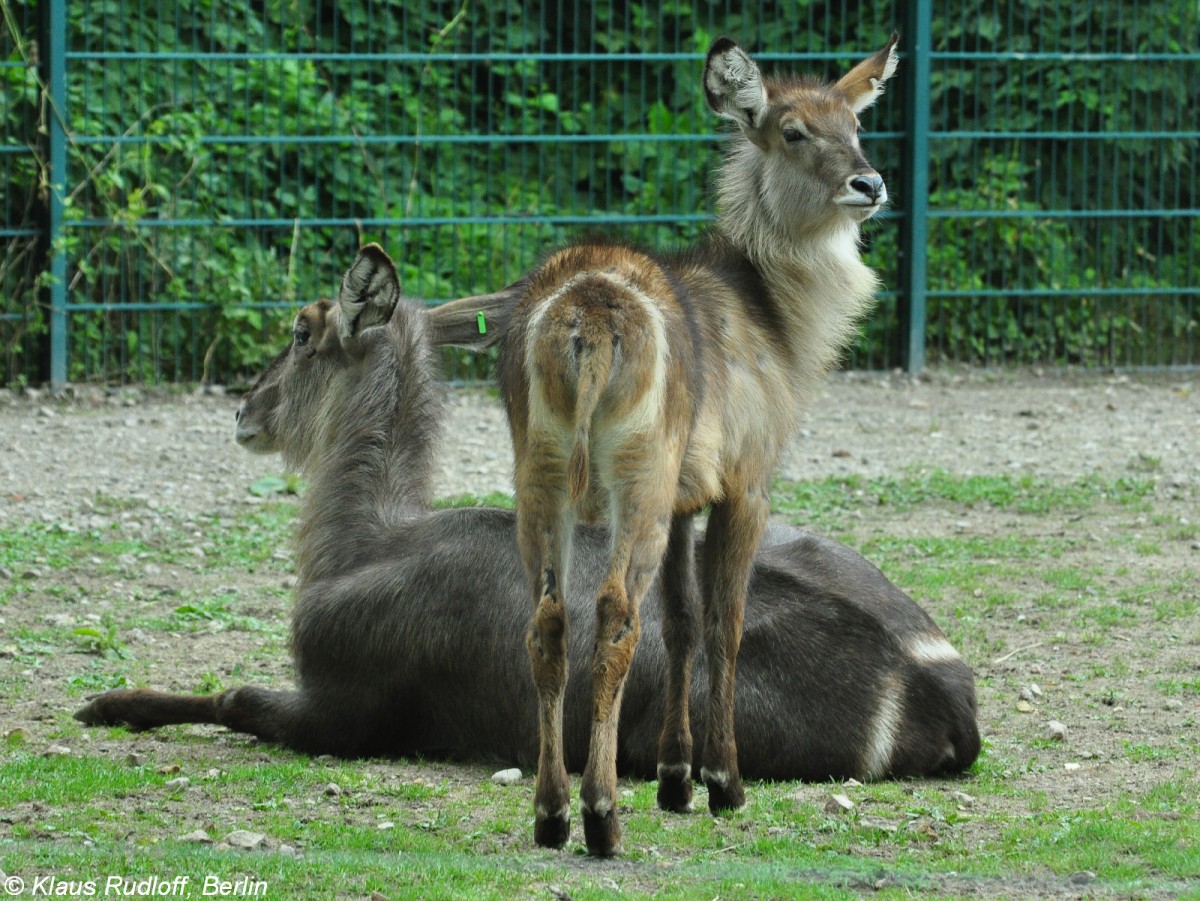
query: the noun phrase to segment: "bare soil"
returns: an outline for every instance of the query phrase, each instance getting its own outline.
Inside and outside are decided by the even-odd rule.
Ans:
[[[977,815],[958,827],[967,840],[995,838],[988,805],[1033,803],[1102,810],[1119,796],[1148,790],[1182,767],[1194,780],[1196,761],[1179,758],[1180,741],[1195,749],[1200,703],[1200,445],[1200,375],[1146,375],[935,372],[923,377],[847,374],[832,378],[780,470],[787,479],[821,479],[832,475],[895,476],[941,469],[960,476],[1017,473],[1068,485],[1088,476],[1153,480],[1148,510],[1101,503],[1082,516],[1069,512],[1029,515],[983,505],[964,510],[935,504],[854,515],[841,538],[858,547],[882,536],[913,541],[910,569],[959,565],[927,556],[915,546],[920,538],[1025,535],[1063,539],[1059,557],[1025,562],[1007,585],[986,584],[970,596],[916,597],[947,630],[979,678],[984,752],[1012,767],[1030,794],[975,800]],[[199,774],[244,760],[252,742],[211,728],[111,740],[98,731],[62,738],[64,715],[79,706],[85,692],[70,681],[90,666],[84,652],[49,653],[32,665],[11,636],[129,616],[166,616],[186,598],[233,593],[243,600],[237,611],[264,624],[257,632],[225,627],[186,633],[136,629],[124,637],[134,654],[133,677],[159,688],[192,691],[204,680],[287,682],[285,569],[233,575],[204,564],[214,551],[210,529],[259,503],[248,487],[281,469],[278,459],[246,455],[231,440],[236,398],[224,394],[84,389],[62,400],[35,394],[0,394],[0,528],[51,522],[78,529],[103,528],[119,520],[124,535],[150,535],[168,523],[192,537],[177,566],[159,567],[130,558],[119,571],[85,565],[65,578],[38,569],[0,573],[0,579],[28,579],[35,589],[0,610],[0,695],[19,685],[3,702],[3,732],[20,729],[35,752],[67,744],[71,753],[141,757]],[[510,491],[511,453],[500,407],[485,391],[461,389],[448,398],[449,426],[436,487],[439,495]],[[479,782],[491,768],[440,764],[366,764],[379,780]],[[952,887],[966,894],[1072,894],[1071,884]],[[229,817],[205,800],[189,811],[184,796],[181,821],[202,829]],[[823,805],[828,786],[803,789],[802,798]],[[0,836],[34,811],[24,809],[0,823]],[[1048,739],[1051,720],[1066,725],[1064,740]],[[1069,572],[1087,574],[1087,587],[1072,588]],[[904,572],[887,573],[908,591]]]

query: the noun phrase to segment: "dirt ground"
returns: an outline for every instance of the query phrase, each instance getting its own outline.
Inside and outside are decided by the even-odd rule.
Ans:
[[[1045,567],[1101,574],[1077,591],[1064,579],[1053,604],[1036,564],[1007,587],[1007,601],[972,611],[972,627],[947,628],[980,680],[981,724],[991,754],[1018,767],[1039,758],[1020,778],[1049,804],[1103,807],[1107,800],[1156,785],[1179,762],[1172,752],[1183,738],[1195,748],[1200,707],[1200,613],[1200,374],[1148,375],[935,372],[917,379],[896,375],[840,375],[831,379],[780,471],[795,480],[854,474],[869,478],[942,469],[956,475],[1019,473],[1068,484],[1090,475],[1153,480],[1150,509],[1132,512],[1105,503],[1084,516],[1066,512],[1031,517],[986,507],[950,511],[937,506],[854,516],[845,538],[855,544],[877,537],[999,536],[1024,532],[1071,538],[1066,552]],[[107,614],[135,608],[146,617],[178,607],[177,589],[185,584],[191,596],[232,592],[254,602],[238,610],[267,624],[261,631],[141,632],[128,636],[140,676],[157,688],[191,691],[210,673],[233,685],[232,671],[271,682],[286,682],[286,616],[277,591],[289,581],[281,573],[214,574],[203,564],[212,547],[205,525],[260,504],[248,486],[281,470],[278,459],[244,454],[231,440],[236,398],[220,394],[84,389],[66,399],[0,393],[0,529],[40,522],[101,529],[119,518],[124,535],[151,534],[166,523],[183,526],[194,542],[177,566],[161,567],[130,559],[118,574],[83,568],[66,579],[68,591],[26,594],[34,601],[0,607],[0,687],[20,683],[23,689],[4,701],[2,733],[23,728],[30,748],[39,752],[64,743],[56,734],[62,713],[78,708],[84,692],[63,688],[88,662],[81,653],[52,654],[31,667],[10,638],[19,631],[97,622]],[[449,398],[450,421],[437,488],[438,495],[510,490],[511,453],[500,407],[485,392],[462,390]],[[244,739],[200,729],[192,742],[146,734],[117,741],[89,732],[69,742],[71,753],[138,754],[204,772],[247,750]],[[916,595],[943,627],[978,597],[927,599]],[[49,579],[35,564],[28,572],[0,572],[0,579]],[[438,766],[441,778],[475,780],[479,772]],[[1046,740],[1052,719],[1067,726],[1065,741]],[[1135,541],[1113,544],[1106,536],[1132,529]],[[1129,600],[1125,588],[1150,585],[1149,593]],[[416,766],[387,778],[420,778]],[[1169,597],[1171,616],[1155,605]],[[196,811],[198,824],[212,812]]]

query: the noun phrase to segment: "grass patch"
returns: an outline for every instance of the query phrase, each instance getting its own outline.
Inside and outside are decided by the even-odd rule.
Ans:
[[[452,509],[470,507],[499,507],[507,509],[514,509],[514,500],[512,495],[504,492],[491,492],[485,495],[465,494],[435,499],[432,506],[436,509]]]
[[[1093,871],[1101,893],[1167,889],[1200,875],[1200,861],[1189,850],[1200,837],[1200,816],[1190,775],[1069,812],[1021,784],[1031,770],[984,757],[970,786],[978,807],[964,810],[955,796],[959,783],[918,780],[847,788],[857,806],[847,815],[825,813],[822,803],[833,788],[784,782],[751,784],[747,810],[725,818],[668,815],[655,809],[655,783],[621,781],[627,853],[611,864],[582,858],[578,838],[562,853],[535,851],[530,840],[532,782],[509,788],[494,787],[479,768],[463,768],[469,783],[398,782],[380,765],[325,763],[283,751],[271,759],[196,778],[183,790],[167,786],[174,774],[97,758],[39,758],[17,751],[0,763],[0,789],[17,815],[5,853],[5,871],[29,877],[38,873],[118,873],[202,879],[209,873],[254,877],[295,898],[380,890],[385,897],[539,897],[553,887],[576,898],[611,897],[614,891],[633,897],[849,897],[866,889],[889,896],[955,897],[962,893],[1019,892],[1029,879],[1061,884],[1080,869]],[[177,839],[198,825],[178,815],[180,799],[200,795],[208,811],[204,828],[217,840],[238,828],[265,833],[272,849],[284,844],[304,849],[301,861],[270,850],[249,855],[191,846]],[[1025,798],[1026,816],[1004,817],[988,812],[1012,795]],[[342,787],[335,797],[325,791],[331,781]]]
[[[984,754],[964,779],[896,781],[853,787],[773,783],[750,784],[748,809],[720,820],[707,815],[701,787],[695,815],[670,816],[655,809],[655,782],[620,781],[626,854],[612,863],[586,859],[578,821],[565,852],[542,852],[532,845],[532,778],[508,789],[489,782],[493,767],[405,761],[338,761],[312,758],[201,727],[171,727],[147,738],[120,728],[83,730],[59,702],[0,744],[0,864],[8,875],[96,878],[106,874],[192,878],[195,897],[205,876],[264,880],[268,897],[505,898],[684,898],[1021,897],[1037,895],[1174,896],[1200,888],[1200,789],[1193,705],[1200,692],[1192,655],[1200,603],[1191,574],[1169,567],[1178,517],[1129,515],[1154,499],[1151,480],[1086,478],[1060,486],[1027,476],[964,477],[930,471],[888,479],[843,478],[775,485],[775,510],[809,528],[852,532],[850,541],[931,612],[977,671],[985,733]],[[285,647],[274,578],[252,591],[201,590],[185,585],[160,595],[133,582],[87,636],[34,617],[12,627],[0,643],[13,651],[0,665],[0,698],[41,700],[49,677],[67,698],[164,679],[162,664],[118,654],[134,626],[175,633],[218,629],[261,628],[232,670],[193,671],[185,686],[204,693],[264,678],[255,654],[281,660]],[[297,507],[285,499],[201,525],[166,525],[160,533],[134,542],[121,528],[85,533],[37,525],[0,531],[0,560],[15,576],[0,588],[29,603],[72,600],[73,573],[136,573],[147,564],[174,564],[182,573],[233,573],[223,584],[241,585],[237,573],[289,570],[287,543]],[[237,828],[266,834],[267,850],[247,854],[179,840],[200,828],[219,841]],[[1015,713],[1017,691],[1034,680],[1046,691],[1033,712]],[[508,494],[441,499],[437,506],[513,505]],[[1072,736],[1066,744],[1043,737],[1049,716],[1069,722]],[[958,528],[961,512],[1004,512],[979,528]],[[833,791],[847,792],[856,804],[847,815],[825,812]],[[931,512],[939,529],[909,529],[907,515]],[[40,757],[51,741],[71,747],[67,757]],[[1069,880],[1084,869],[1097,877],[1081,889]],[[135,749],[151,761],[136,767],[125,759]],[[148,645],[132,641],[127,647],[149,658]],[[1063,765],[1081,761],[1086,769],[1072,776]],[[1142,716],[1149,689],[1153,715]],[[181,774],[190,785],[168,787]]]
[[[1142,510],[1154,493],[1154,482],[1148,479],[1087,476],[1065,485],[1027,475],[995,475],[957,476],[940,469],[897,477],[879,477],[867,479],[856,476],[831,477],[823,480],[800,482],[777,481],[772,492],[772,510],[780,514],[793,517],[797,524],[838,531],[845,529],[845,514],[877,507],[886,507],[902,513],[922,506],[935,505],[965,509],[984,508],[1034,515],[1052,513],[1081,513],[1100,503],[1111,503]]]

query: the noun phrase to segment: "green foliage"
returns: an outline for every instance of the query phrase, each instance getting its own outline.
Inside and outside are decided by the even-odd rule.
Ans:
[[[74,629],[72,634],[91,651],[106,657],[111,657],[119,659],[126,659],[131,656],[127,646],[120,640],[118,627],[112,624],[101,626],[94,626],[82,627]]]
[[[692,3],[470,4],[461,0],[238,4],[128,5],[117,0],[71,1],[67,45],[74,53],[67,74],[68,165],[65,252],[70,303],[96,306],[69,315],[71,380],[237,380],[255,371],[282,341],[295,305],[330,294],[360,241],[379,240],[396,256],[407,293],[438,300],[492,289],[511,280],[576,228],[558,219],[616,218],[624,236],[662,247],[693,240],[713,207],[709,190],[719,130],[698,89],[699,56],[718,33],[734,34],[761,54],[845,54],[835,59],[784,63],[831,76],[900,24],[894,3],[858,7],[808,0],[734,6]],[[1192,88],[1199,64],[1152,56],[1197,51],[1195,4],[1115,0],[1093,5],[970,1],[934,9],[934,51],[983,57],[935,59],[932,74],[932,146],[929,341],[933,358],[988,363],[1164,364],[1197,361],[1200,336],[1195,297],[1200,231],[1189,216],[1074,215],[1109,210],[1186,210],[1198,206]],[[6,225],[36,226],[44,216],[47,106],[33,46],[38,0],[2,0],[6,14],[1,75],[4,144],[22,150],[2,157]],[[0,336],[7,351],[0,382],[39,378],[46,330],[44,249],[26,235],[0,258]],[[901,143],[878,136],[901,130],[899,88],[865,117],[867,149],[903,209]],[[895,297],[887,298],[854,351],[859,365],[892,365],[898,320]],[[895,290],[898,216],[869,228],[868,259]],[[646,54],[629,62],[579,61],[571,54]],[[459,356],[454,376],[480,375],[477,365]],[[1097,65],[1086,54],[1110,51],[1129,58]],[[987,54],[1031,53],[1019,61]],[[117,62],[103,53],[142,54]]]

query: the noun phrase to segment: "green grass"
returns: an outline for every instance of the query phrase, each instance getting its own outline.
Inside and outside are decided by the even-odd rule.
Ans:
[[[0,529],[0,565],[14,574],[14,579],[0,582],[0,605],[33,591],[70,600],[75,589],[58,581],[80,567],[98,575],[108,575],[123,579],[137,579],[147,566],[195,565],[199,559],[185,550],[195,545],[192,526],[168,522],[147,538],[129,536],[117,521],[109,529],[78,530],[63,524],[34,524]],[[265,567],[283,572],[291,567],[285,550],[295,512],[294,503],[270,502],[238,516],[234,522],[211,519],[202,524],[206,541],[204,568],[222,572],[256,571]]]
[[[1192,664],[1162,670],[1149,682],[1155,700],[1180,699],[1184,711],[1158,714],[1185,722],[1168,735],[1129,738],[1094,765],[1137,777],[1108,779],[1102,788],[1063,769],[1083,748],[1045,739],[1036,717],[1011,712],[1018,688],[1035,678],[1049,693],[1036,715],[1108,718],[1127,680],[1138,678],[1148,664],[1113,635],[1152,625],[1153,643],[1196,642],[1199,602],[1193,577],[1160,569],[1169,544],[1196,533],[1168,516],[1142,516],[1155,498],[1152,480],[1086,478],[1064,485],[1026,476],[962,477],[932,471],[884,479],[839,478],[774,486],[774,510],[801,525],[843,537],[934,613],[968,660],[980,666],[980,696],[1001,697],[980,759],[965,779],[897,781],[843,789],[857,805],[848,815],[824,812],[832,787],[784,783],[751,784],[747,810],[717,820],[708,815],[699,789],[696,814],[675,817],[656,810],[654,782],[620,781],[626,853],[615,862],[592,861],[581,852],[579,824],[565,852],[540,851],[532,845],[532,779],[504,789],[489,782],[489,766],[319,759],[190,726],[159,730],[150,763],[135,767],[124,758],[144,740],[124,729],[85,730],[68,717],[76,697],[148,679],[129,631],[255,630],[256,653],[278,660],[285,652],[282,621],[259,611],[284,609],[279,588],[199,591],[184,583],[163,596],[140,597],[139,571],[150,564],[219,576],[226,586],[246,572],[288,573],[286,549],[295,503],[271,501],[230,519],[204,522],[205,557],[189,554],[194,526],[171,520],[152,538],[131,539],[118,528],[91,533],[38,525],[0,530],[0,563],[15,575],[0,587],[0,605],[77,600],[72,574],[81,568],[125,581],[132,599],[85,626],[32,625],[9,629],[2,642],[15,652],[0,664],[0,698],[20,698],[62,654],[80,661],[64,684],[48,733],[72,747],[72,756],[50,757],[15,732],[0,745],[0,869],[9,874],[97,880],[109,874],[191,878],[195,898],[206,876],[264,880],[268,897],[520,898],[707,898],[985,897],[1067,892],[1071,875],[1089,870],[1096,880],[1074,894],[1200,896],[1200,742],[1192,714],[1200,685]],[[1023,645],[1053,645],[1061,632],[1082,649],[1075,671],[1034,676],[988,665]],[[250,854],[179,841],[198,828],[218,840],[238,828],[267,834],[268,849]],[[203,673],[194,689],[206,692],[259,677],[251,653],[235,673]],[[933,510],[948,527],[917,534],[878,525]],[[438,506],[512,505],[507,494],[442,500]],[[998,512],[987,529],[956,528],[955,521]],[[1079,520],[1103,514],[1110,530],[1097,538]],[[994,628],[1023,617],[1027,632]],[[178,774],[192,780],[185,789],[167,787]],[[955,792],[969,792],[975,803],[965,807]],[[173,761],[182,773],[158,771]]]
[[[290,888],[289,896],[318,897],[331,886],[339,893],[381,891],[386,896],[502,897],[559,888],[577,897],[607,897],[614,886],[630,896],[736,897],[843,897],[879,883],[888,892],[953,896],[974,886],[1016,879],[1064,880],[1073,873],[1090,869],[1108,893],[1164,888],[1200,877],[1200,858],[1191,851],[1200,840],[1200,808],[1194,771],[1104,800],[1064,808],[1022,785],[1038,765],[1013,768],[985,756],[967,787],[977,801],[965,809],[953,795],[961,783],[918,780],[847,788],[857,807],[848,814],[828,814],[822,807],[830,788],[789,783],[751,784],[749,807],[728,818],[666,815],[655,808],[653,783],[621,782],[627,853],[611,865],[581,858],[577,841],[560,853],[533,850],[529,837],[531,782],[505,789],[490,784],[482,767],[463,768],[469,784],[397,784],[386,780],[386,766],[322,762],[280,751],[273,759],[194,779],[187,789],[166,788],[174,774],[98,758],[41,758],[17,751],[0,766],[0,790],[18,816],[9,842],[0,846],[6,872],[101,874],[122,860],[128,874],[203,877],[208,873],[247,875]],[[217,840],[237,828],[266,833],[272,844],[304,849],[300,862],[270,850],[250,855],[189,847],[177,835],[203,827]],[[184,793],[219,811],[208,824],[180,819],[173,811]],[[1006,805],[1024,811],[1016,816],[994,814]],[[342,786],[340,797],[324,793],[330,781]],[[217,807],[232,798],[235,808]]]
[[[1113,503],[1135,510],[1145,510],[1154,492],[1154,483],[1151,479],[1086,477],[1064,485],[1029,475],[956,476],[940,469],[901,476],[866,479],[856,476],[832,477],[816,482],[777,482],[772,493],[772,509],[777,513],[794,518],[797,523],[828,531],[845,530],[847,513],[881,507],[902,513],[920,506],[938,505],[968,510],[976,508],[1010,511],[1022,514],[1074,513],[1087,511],[1099,503]]]

